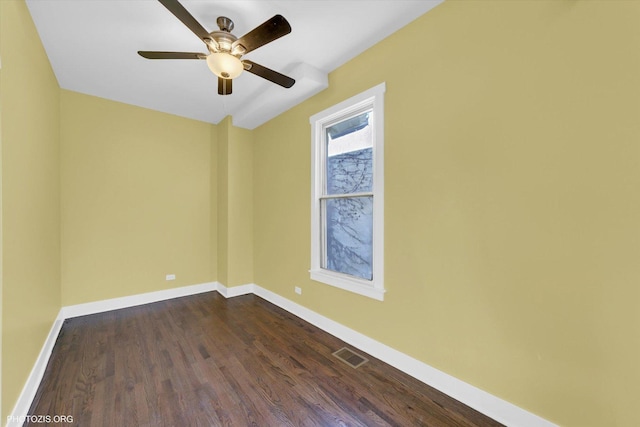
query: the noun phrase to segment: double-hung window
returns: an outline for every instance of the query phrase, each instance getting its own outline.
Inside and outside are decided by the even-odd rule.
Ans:
[[[383,83],[311,117],[312,137],[312,194],[311,279],[383,301],[384,294],[383,273],[384,204],[383,193],[384,178],[383,169],[384,118],[383,113],[385,84]]]

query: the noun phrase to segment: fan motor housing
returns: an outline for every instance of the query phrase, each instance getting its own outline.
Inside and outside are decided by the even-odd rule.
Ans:
[[[232,45],[238,38],[232,34],[225,31],[215,31],[210,33],[211,38],[216,41],[221,51],[230,52]]]

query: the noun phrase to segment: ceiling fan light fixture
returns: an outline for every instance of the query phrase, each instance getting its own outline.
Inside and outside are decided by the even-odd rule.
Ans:
[[[232,79],[238,77],[244,69],[244,67],[240,59],[226,52],[215,52],[208,55],[206,61],[211,71],[219,77],[226,79]]]
[[[218,78],[218,95],[228,95],[232,93],[233,79],[238,77],[244,69],[248,72],[285,88],[293,87],[295,80],[278,72],[248,60],[240,60],[245,54],[257,49],[291,32],[291,26],[283,16],[278,14],[253,29],[240,38],[231,33],[234,27],[233,20],[223,16],[218,17],[217,22],[220,30],[208,33],[178,0],[157,0],[164,6],[190,30],[207,45],[209,53],[186,52],[150,51],[138,51],[139,56],[149,59],[205,59],[210,69]]]

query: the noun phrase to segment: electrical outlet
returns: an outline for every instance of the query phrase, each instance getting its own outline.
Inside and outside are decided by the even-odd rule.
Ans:
[[[169,274],[167,275],[166,276],[166,280],[169,281],[175,280],[176,278],[175,274]]]
[[[295,287],[295,293],[299,295],[303,294],[302,293],[302,289],[299,287]]]

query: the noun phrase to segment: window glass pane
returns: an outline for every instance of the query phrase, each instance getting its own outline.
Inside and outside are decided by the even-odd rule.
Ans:
[[[372,281],[373,217],[373,196],[351,197],[328,199],[322,200],[324,217],[325,248],[324,259],[326,269],[366,279]]]
[[[373,187],[372,128],[370,121],[371,112],[366,112],[350,118],[326,128],[326,190],[326,194],[344,194],[364,192],[371,192]]]

